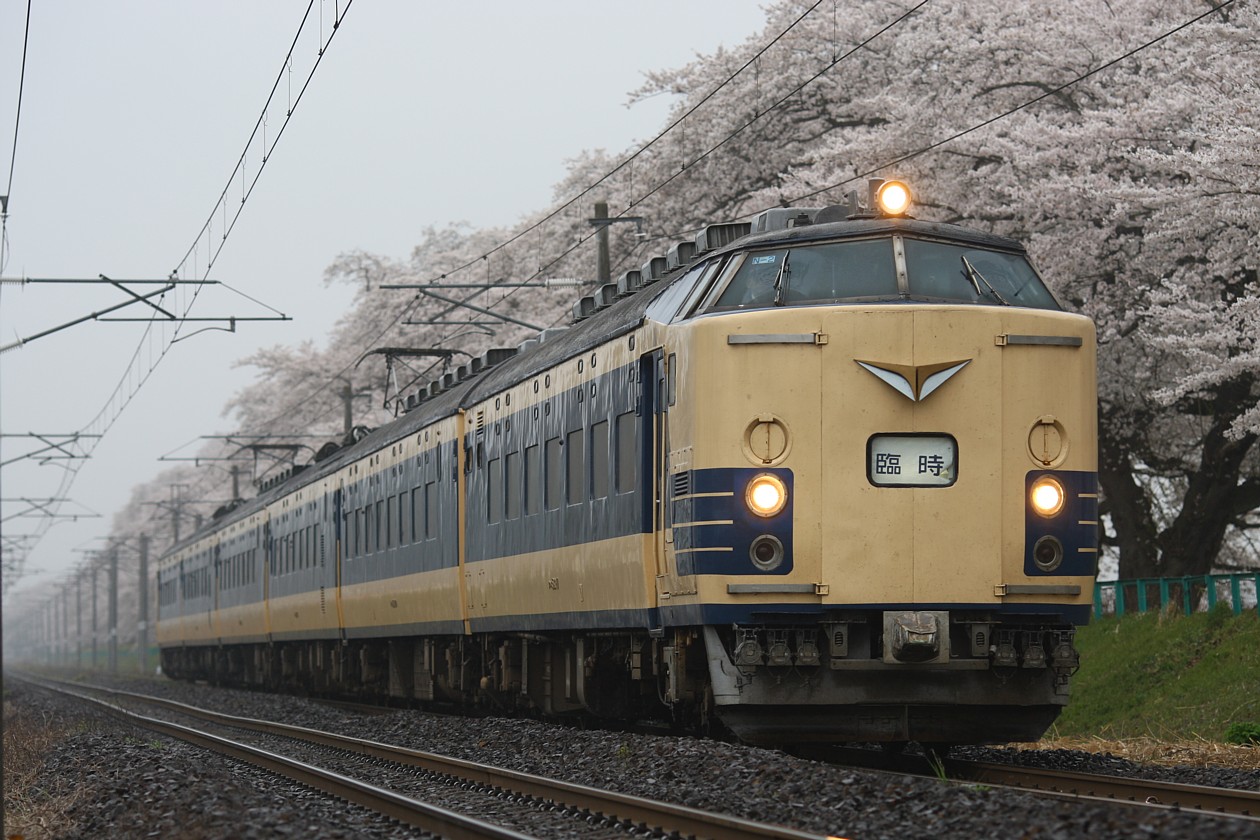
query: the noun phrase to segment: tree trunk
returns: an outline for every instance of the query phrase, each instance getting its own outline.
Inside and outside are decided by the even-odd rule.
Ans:
[[[1189,475],[1189,482],[1180,511],[1172,524],[1159,535],[1160,561],[1160,575],[1165,576],[1201,575],[1209,573],[1220,551],[1227,529],[1246,506],[1240,495],[1246,491],[1240,480],[1243,461],[1258,439],[1253,434],[1236,440],[1229,440],[1225,434],[1233,419],[1231,411],[1213,417],[1213,423],[1202,445],[1202,456],[1197,470]]]
[[[1126,441],[1108,433],[1108,423],[1100,423],[1099,452],[1099,479],[1104,499],[1103,512],[1110,515],[1119,551],[1119,578],[1124,579],[1158,576],[1159,551],[1155,524],[1145,490],[1135,479],[1132,456]]]

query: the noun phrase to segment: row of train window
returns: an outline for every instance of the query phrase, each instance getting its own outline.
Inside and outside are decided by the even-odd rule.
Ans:
[[[636,414],[632,411],[618,415],[612,424],[606,420],[545,440],[542,445],[533,444],[487,461],[486,521],[491,524],[558,509],[564,504],[573,505],[634,491],[637,481]]]
[[[606,420],[570,432],[487,461],[486,522],[493,524],[585,502],[634,491],[637,483],[637,449],[636,416],[633,411],[618,415],[612,423]],[[390,548],[437,539],[440,534],[438,483],[432,482],[372,503],[345,514],[348,560]]]
[[[212,594],[211,577],[211,570],[208,565],[194,570],[182,572],[179,579],[180,583],[180,599],[186,601],[206,597]]]
[[[323,536],[316,525],[311,525],[275,538],[270,559],[270,576],[275,577],[313,568],[324,563],[324,553]]]
[[[172,575],[159,585],[158,594],[159,606],[162,607],[172,606],[177,602],[179,590],[178,591],[179,580],[176,576]]]
[[[437,482],[429,482],[422,487],[417,487],[375,502],[345,514],[344,521],[347,538],[347,558],[351,559],[388,548],[437,539],[440,532],[439,507],[439,488]]]
[[[256,583],[257,578],[256,549],[251,548],[228,558],[220,565],[219,590],[224,591],[243,586],[247,586]]]

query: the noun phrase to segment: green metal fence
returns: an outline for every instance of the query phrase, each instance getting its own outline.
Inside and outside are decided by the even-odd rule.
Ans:
[[[1255,588],[1253,592],[1260,596],[1260,572],[1241,573],[1165,578],[1152,578],[1096,582],[1094,589],[1094,616],[1100,618],[1108,614],[1122,616],[1127,612],[1145,612],[1151,609],[1162,609],[1169,604],[1176,604],[1183,614],[1190,614],[1202,603],[1210,611],[1220,603],[1224,593],[1236,616],[1244,610],[1243,582],[1251,582]],[[1110,590],[1111,598],[1104,596]]]

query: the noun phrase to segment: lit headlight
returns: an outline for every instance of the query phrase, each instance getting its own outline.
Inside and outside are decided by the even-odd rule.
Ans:
[[[776,515],[784,509],[787,501],[787,488],[784,482],[774,474],[764,473],[753,478],[748,485],[746,492],[746,503],[752,512],[763,517],[770,517]]]
[[[1033,509],[1037,514],[1048,518],[1057,515],[1063,508],[1065,497],[1064,487],[1054,477],[1044,476],[1034,482],[1030,491],[1030,502]]]
[[[909,187],[903,182],[892,180],[883,183],[878,189],[876,196],[876,200],[881,212],[890,215],[902,215],[908,210],[911,202],[911,195]]]

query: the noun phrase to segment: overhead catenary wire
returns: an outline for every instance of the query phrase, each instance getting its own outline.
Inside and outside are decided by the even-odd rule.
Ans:
[[[301,36],[307,25],[315,0],[310,1],[282,65],[282,69],[271,89],[261,113],[223,190],[202,227],[172,275],[176,276],[185,269],[190,258],[194,261],[203,238],[207,241],[207,260],[202,277],[207,277],[259,179],[271,155],[327,52],[353,2],[349,0],[340,8],[326,41],[321,34],[316,58],[296,98],[289,106],[280,129],[265,147],[260,164],[229,223],[225,223],[217,248],[211,253],[209,232],[217,214],[226,215],[226,197],[238,174],[244,177],[245,158],[265,119]],[[177,323],[169,336],[165,333],[167,321],[154,316],[148,323],[122,375],[102,407],[80,433],[96,433],[83,459],[72,463],[65,468],[55,497],[63,498],[67,496],[83,464],[143,387],[180,337],[182,323]],[[52,518],[41,520],[27,554],[34,549],[52,524]],[[201,292],[199,287],[178,307],[182,317],[187,317]],[[163,330],[162,347],[155,354],[150,344],[155,326]],[[149,350],[149,366],[142,373],[140,361],[147,346]],[[197,262],[195,273],[202,273]]]
[[[816,0],[787,26],[693,105],[653,137],[596,180],[544,216],[478,256],[430,278],[430,282],[438,282],[478,264],[490,256],[535,231],[541,231],[543,226],[592,192],[651,148],[686,120],[733,81],[794,29],[821,4],[823,0]],[[334,384],[334,380],[349,370],[349,365],[331,376],[325,376],[318,387],[287,404],[261,425],[267,426],[277,422],[299,406],[324,392]],[[370,339],[373,344],[405,319],[423,299],[418,292],[399,312],[396,317]],[[541,277],[546,270],[576,248],[570,248],[561,255],[536,271],[531,277]],[[465,302],[487,291],[480,290],[463,298]],[[353,343],[359,343],[374,331],[363,332]],[[588,238],[582,238],[577,245],[584,244]],[[510,297],[511,292],[495,304]]]
[[[1015,107],[980,122],[964,130],[885,163],[871,171],[820,189],[794,199],[800,201],[839,187],[879,170],[930,152],[951,142],[1010,116],[1128,59],[1161,42],[1201,20],[1231,5],[1235,0],[1227,0],[1221,4],[1126,52],[1122,55],[1095,68],[1052,90],[1034,97]],[[591,239],[588,235],[545,265],[540,266],[537,275],[543,274],[548,267],[554,265],[566,256]],[[405,314],[400,316],[377,333],[378,338],[386,334]],[[417,301],[413,300],[404,309],[409,312]],[[660,184],[651,191],[658,192],[666,184]],[[326,382],[320,390],[327,388],[332,382]],[[470,261],[469,265],[475,264],[482,257]],[[634,203],[639,203],[649,196],[645,195]],[[671,176],[670,181],[678,176]]]
[[[7,231],[8,203],[11,197],[14,178],[20,129],[26,66],[29,42],[30,21],[32,2],[28,0],[27,4],[24,28],[22,56],[11,153],[5,192],[3,196],[3,207],[0,207],[0,274],[2,274],[7,263],[7,254],[8,242]]]
[[[930,152],[960,138],[1008,117],[1126,60],[1233,4],[1236,0],[1225,0],[1212,8],[1193,17],[1115,58],[1059,86],[935,143],[883,163],[863,173],[804,195],[795,197],[791,201],[801,201],[859,180],[902,162]],[[694,165],[727,143],[754,121],[762,117],[830,69],[840,60],[852,54],[892,27],[901,23],[930,0],[924,0],[870,37],[857,47],[831,62],[822,70],[771,106],[712,146],[691,162],[640,197],[631,202],[613,218],[620,218],[629,213],[632,209],[691,169]],[[534,276],[540,276],[593,238],[594,233],[578,238],[575,243],[549,262],[539,267]],[[770,208],[765,207],[739,217],[749,218]],[[500,300],[505,300],[512,295],[513,291]],[[475,264],[477,260],[470,260],[468,265]],[[563,313],[556,323],[564,320]]]
[[[482,254],[432,278],[433,283],[476,265],[556,217],[640,155],[690,116],[783,38],[822,3],[818,0],[716,87],[650,141],[639,148],[606,174],[542,218]],[[931,0],[921,0],[853,48],[832,60],[816,73],[729,133],[724,138],[643,195],[633,201],[613,218],[620,218],[723,146],[754,123],[773,111],[810,84],[888,31],[906,21]],[[295,408],[332,387],[334,380],[348,371],[348,366],[322,381],[316,389],[287,405],[261,425],[268,426],[288,415]],[[596,235],[592,233],[578,238],[575,243],[535,271],[530,279],[540,277]],[[373,341],[378,340],[406,318],[423,297],[418,292],[391,322],[377,333]],[[465,303],[490,290],[486,288],[470,293],[460,301]],[[512,297],[520,289],[513,289],[488,307],[493,307]],[[553,324],[565,320],[563,313]]]
[[[690,162],[685,164],[646,193],[633,200],[612,218],[623,218],[639,205],[681,176],[692,171],[694,166],[724,146],[749,127],[778,108],[810,84],[820,78],[837,65],[871,44],[876,39],[893,28],[905,22],[931,0],[923,0],[907,10],[857,45],[843,54],[834,58],[819,71],[741,124]],[[595,234],[585,235],[549,263],[540,267],[534,276],[539,276],[588,242]],[[511,297],[515,290],[505,295],[503,299]],[[809,11],[817,7],[817,3]],[[751,59],[745,66],[752,63]]]
[[[1208,17],[1219,13],[1233,4],[1236,0],[1223,0],[1206,11],[1153,38],[1121,55],[1054,88],[1046,91],[1022,103],[938,141],[882,163],[866,171],[808,193],[794,197],[791,201],[802,201],[861,180],[896,165],[921,156],[1024,110],[1126,60],[1182,31],[1192,25]]]

